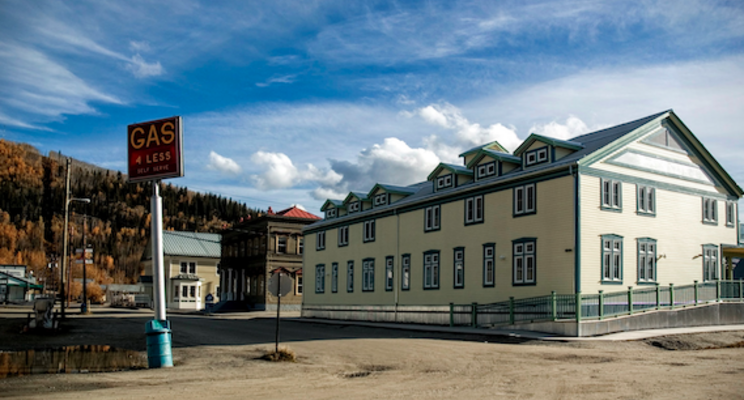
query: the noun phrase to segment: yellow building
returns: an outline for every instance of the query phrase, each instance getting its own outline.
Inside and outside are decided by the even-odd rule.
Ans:
[[[405,187],[377,184],[368,193],[352,192],[343,200],[329,200],[322,206],[326,218],[305,228],[306,246],[303,268],[307,286],[303,301],[303,316],[331,318],[446,323],[448,304],[491,303],[546,295],[609,292],[659,285],[683,285],[724,279],[728,272],[723,261],[723,248],[736,247],[739,238],[737,202],[743,191],[671,110],[565,141],[532,134],[511,155],[495,141],[462,153],[463,165],[440,164],[424,182]]]

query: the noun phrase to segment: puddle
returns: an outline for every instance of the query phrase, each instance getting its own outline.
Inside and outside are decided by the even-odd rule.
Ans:
[[[119,349],[110,346],[100,345],[87,345],[85,346],[69,346],[55,349],[31,350],[16,352],[0,352],[0,379],[10,377],[35,374],[77,373],[84,373],[107,372],[140,369],[147,368],[147,358],[139,352]]]

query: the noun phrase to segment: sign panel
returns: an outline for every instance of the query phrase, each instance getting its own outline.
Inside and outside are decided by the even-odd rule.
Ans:
[[[268,287],[269,293],[275,296],[280,297],[284,297],[292,291],[293,287],[293,281],[287,274],[283,273],[276,273],[271,276],[268,282]]]
[[[180,116],[129,125],[127,137],[128,149],[128,170],[129,182],[135,182],[148,181],[167,178],[181,177],[184,175],[182,153],[182,121]]]
[[[85,265],[89,265],[93,264],[93,249],[91,248],[87,248],[85,252]],[[75,250],[76,255],[75,260],[76,265],[77,264],[82,264],[83,262],[83,256],[82,258],[83,250],[79,248]]]

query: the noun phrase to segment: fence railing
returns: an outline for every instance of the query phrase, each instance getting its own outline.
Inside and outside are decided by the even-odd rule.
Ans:
[[[566,320],[600,319],[624,315],[631,315],[652,310],[671,309],[695,306],[715,302],[744,302],[744,281],[716,281],[700,283],[696,281],[693,285],[676,286],[672,284],[668,286],[654,286],[638,288],[628,287],[629,290],[607,293],[601,290],[596,294],[585,294],[579,293],[566,295],[553,292],[547,296],[519,299],[512,297],[507,301],[488,304],[450,304],[450,326],[469,326],[511,324],[528,321],[532,322]]]

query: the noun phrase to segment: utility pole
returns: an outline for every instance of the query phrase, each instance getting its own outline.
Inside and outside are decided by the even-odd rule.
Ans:
[[[66,158],[66,168],[65,191],[64,218],[63,239],[63,257],[60,272],[60,289],[61,311],[61,315],[62,319],[65,319],[65,292],[64,288],[65,278],[65,270],[68,266],[68,236],[69,214],[70,183],[71,166],[71,162],[70,158]]]

